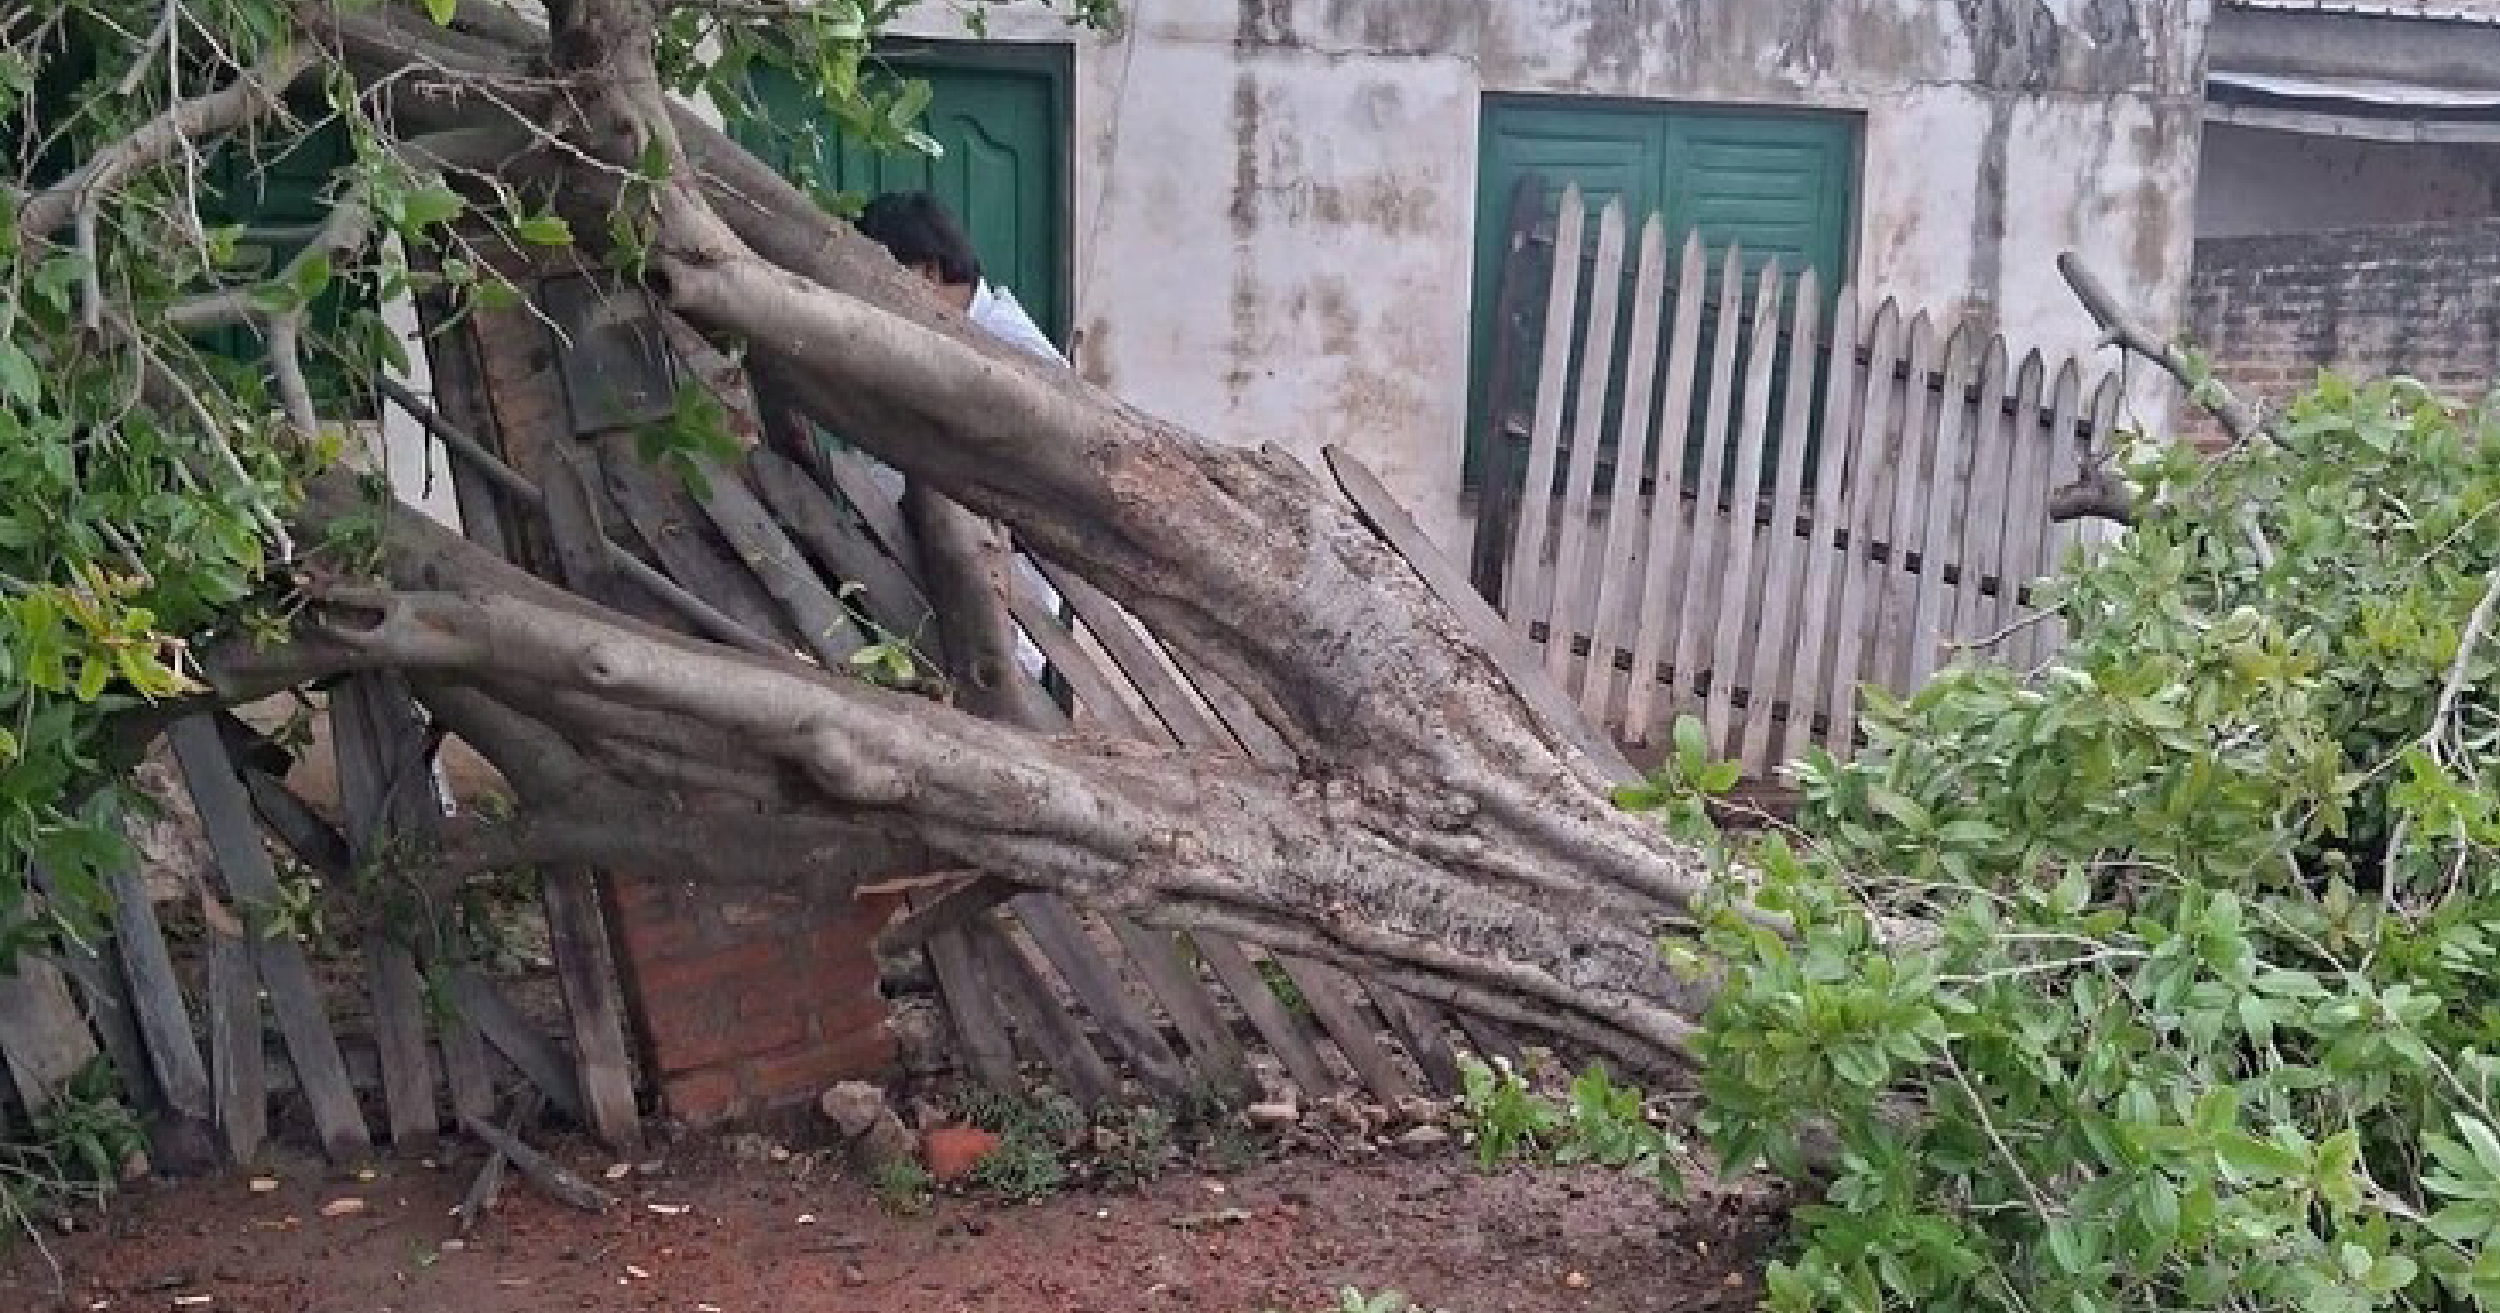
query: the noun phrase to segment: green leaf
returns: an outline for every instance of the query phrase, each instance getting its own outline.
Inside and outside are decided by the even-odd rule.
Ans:
[[[570,245],[574,239],[568,222],[558,215],[537,215],[518,220],[513,226],[514,236],[526,243],[549,247]]]
[[[0,395],[31,411],[37,405],[41,394],[41,377],[31,357],[12,341],[0,340]]]
[[[461,194],[447,186],[436,184],[411,193],[403,201],[403,220],[409,231],[418,231],[453,220],[465,211],[468,203]]]
[[[448,27],[456,15],[458,6],[458,0],[424,0],[426,10],[430,18],[440,27]]]
[[[2244,1178],[2267,1180],[2306,1175],[2310,1166],[2306,1157],[2281,1146],[2240,1131],[2227,1131],[2215,1137],[2214,1146],[2217,1156],[2228,1169]]]

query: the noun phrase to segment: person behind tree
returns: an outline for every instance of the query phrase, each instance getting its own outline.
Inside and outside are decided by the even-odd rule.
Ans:
[[[1032,320],[1011,291],[991,284],[984,276],[979,258],[959,222],[945,204],[927,192],[881,194],[866,207],[855,227],[887,249],[896,260],[931,283],[947,303],[966,314],[977,325],[1002,341],[1067,366],[1067,359]]]

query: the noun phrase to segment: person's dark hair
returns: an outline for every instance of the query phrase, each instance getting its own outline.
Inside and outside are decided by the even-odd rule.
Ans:
[[[983,277],[979,259],[956,218],[940,200],[926,192],[884,194],[869,203],[856,224],[858,231],[885,247],[898,262],[909,268],[934,265],[945,284],[958,286],[976,283]]]

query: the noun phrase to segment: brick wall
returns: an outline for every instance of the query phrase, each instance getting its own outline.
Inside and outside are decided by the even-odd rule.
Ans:
[[[610,914],[622,973],[663,1103],[673,1115],[698,1126],[754,1115],[810,1099],[833,1083],[882,1073],[896,1056],[871,944],[892,906],[810,894],[726,890],[650,874],[619,873],[609,877]]]
[[[2213,358],[2219,377],[2246,396],[2276,402],[2305,388],[2322,368],[2358,376],[2408,374],[2459,398],[2480,398],[2500,379],[2500,218],[2295,235],[2207,239],[2197,243],[2190,312],[2191,335]]]

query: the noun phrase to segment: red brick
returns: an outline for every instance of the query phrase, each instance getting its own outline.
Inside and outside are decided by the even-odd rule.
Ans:
[[[740,1083],[734,1071],[716,1068],[668,1078],[663,1083],[663,1101],[668,1112],[691,1125],[700,1127],[719,1123],[739,1111],[742,1102]]]
[[[812,1042],[784,1052],[748,1059],[742,1066],[742,1087],[753,1100],[770,1107],[816,1098],[828,1087],[846,1080],[874,1079],[886,1073],[895,1058],[894,1040],[882,1025],[824,1041]]]
[[[692,996],[738,992],[747,982],[787,979],[791,971],[791,956],[784,942],[775,938],[761,938],[702,954],[651,965],[640,975],[646,990]]]

